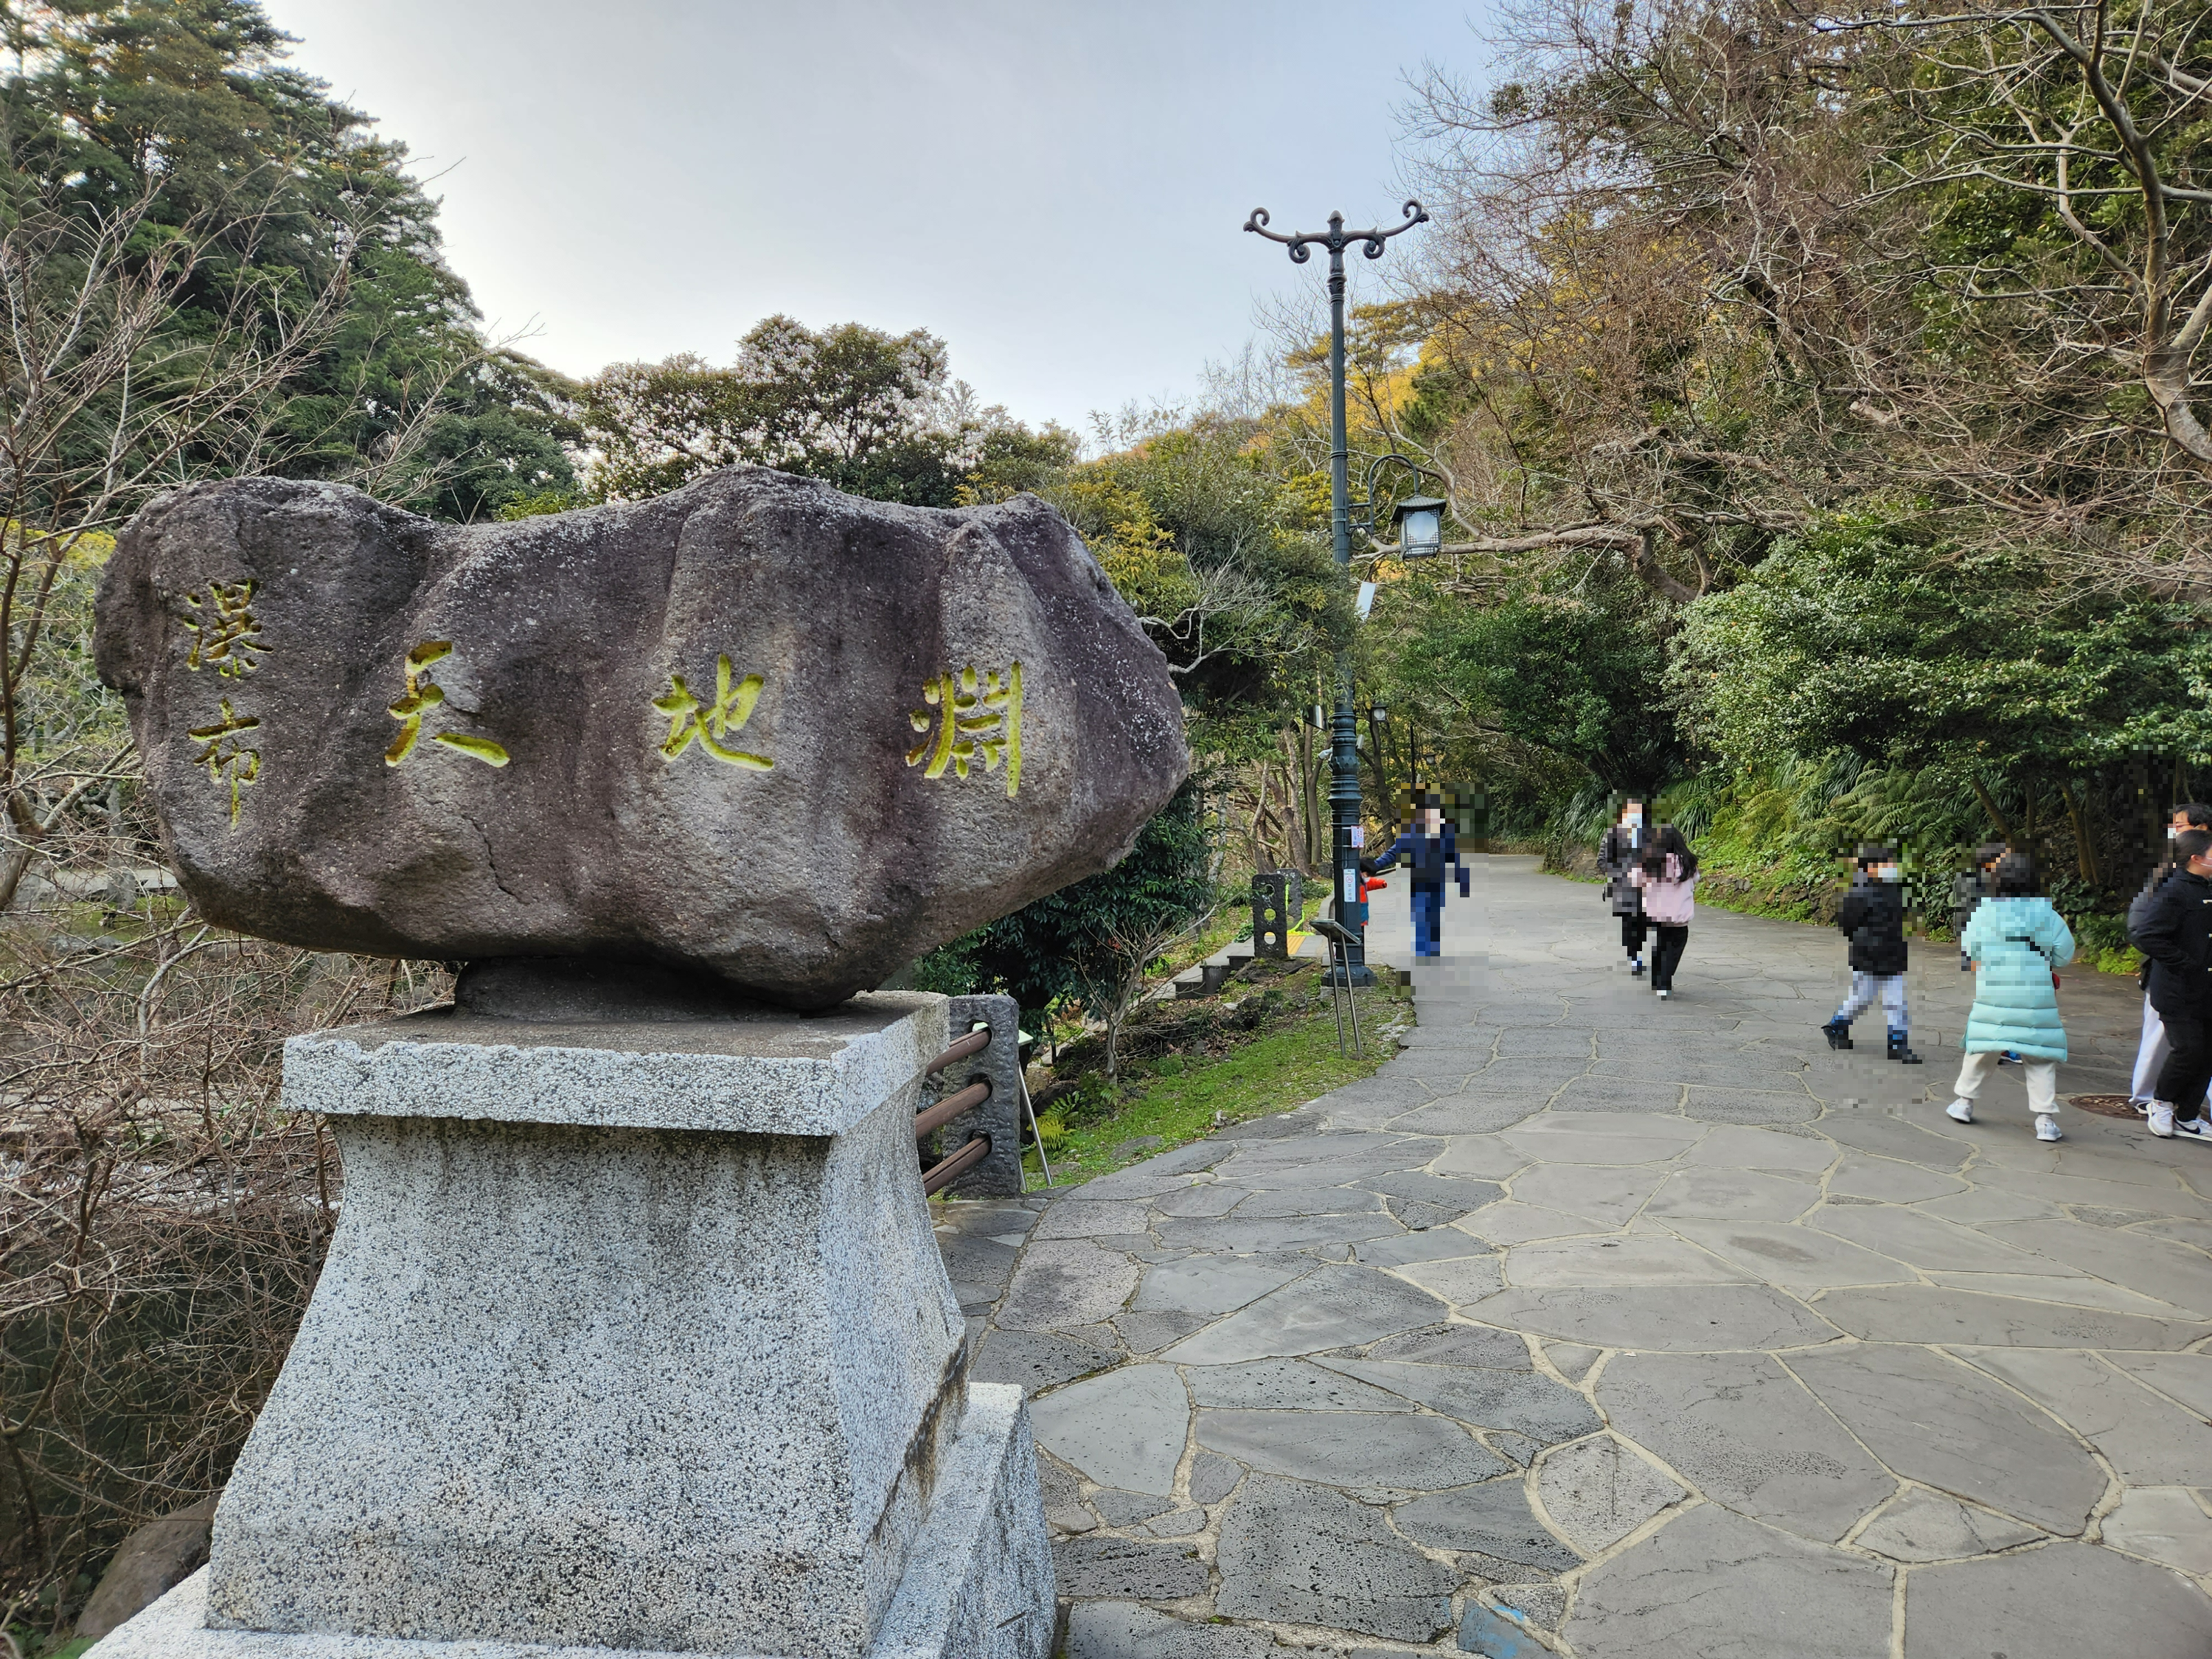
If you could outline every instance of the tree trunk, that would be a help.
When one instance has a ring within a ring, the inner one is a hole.
[[[1999,836],[2009,846],[2014,845],[2014,835],[1988,791],[1978,777],[1970,777],[1970,784]]]
[[[2069,815],[2076,844],[2077,871],[2083,882],[2094,889],[2100,885],[2095,854],[2086,818],[2070,783],[2062,781],[2059,787]]]
[[[1369,745],[1371,767],[1376,780],[1375,816],[1387,822],[1395,822],[1396,815],[1391,790],[1389,766],[1389,757],[1384,740],[1383,723],[1375,720],[1371,702],[1368,711]]]

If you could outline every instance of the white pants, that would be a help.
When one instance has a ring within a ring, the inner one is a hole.
[[[2131,1097],[2138,1101],[2154,1098],[2155,1081],[2170,1053],[2162,1021],[2145,994],[2142,1035],[2131,1083]]]
[[[1835,1018],[1848,1024],[1866,1010],[1879,995],[1891,1031],[1903,1032],[1907,1027],[1904,975],[1879,975],[1852,970],[1850,993]]]
[[[2056,1091],[2056,1062],[2023,1060],[2023,1073],[2030,1110],[2038,1115],[2055,1115],[2057,1110]],[[1994,1052],[1971,1052],[1965,1054],[1956,1085],[1957,1097],[1971,1102],[1975,1099],[1984,1080],[1998,1066],[2000,1055]]]

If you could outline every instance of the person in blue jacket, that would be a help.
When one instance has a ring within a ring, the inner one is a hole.
[[[1453,827],[1443,823],[1441,798],[1432,793],[1417,796],[1413,830],[1400,836],[1388,849],[1363,866],[1370,873],[1378,873],[1404,860],[1409,871],[1415,957],[1434,958],[1439,956],[1440,919],[1444,902],[1443,885],[1448,871],[1455,866],[1462,898],[1470,897],[1470,872],[1459,859]]]
[[[1981,1086],[2007,1050],[2016,1052],[2023,1064],[2027,1097],[2039,1141],[2063,1139],[2057,1115],[2057,1064],[2068,1059],[2068,1042],[2057,1006],[2057,970],[2073,959],[2075,945],[2070,929],[2046,898],[2038,896],[2034,866],[2026,854],[2011,851],[1996,861],[1990,872],[1991,893],[1975,908],[1960,944],[1976,968],[1975,994],[1963,1042],[1966,1053],[1948,1116],[1963,1124],[1973,1121],[1972,1105]]]

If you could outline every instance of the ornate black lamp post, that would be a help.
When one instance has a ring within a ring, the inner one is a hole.
[[[1325,246],[1329,255],[1328,289],[1331,309],[1330,403],[1333,448],[1331,467],[1333,550],[1338,566],[1350,566],[1350,512],[1345,385],[1345,250],[1357,242],[1368,259],[1382,258],[1385,241],[1429,218],[1417,200],[1403,204],[1403,222],[1386,229],[1346,231],[1341,213],[1330,214],[1328,232],[1282,234],[1268,230],[1269,216],[1265,210],[1255,210],[1243,228],[1286,246],[1293,263],[1306,264],[1315,246]],[[1333,726],[1331,802],[1335,918],[1354,940],[1345,951],[1346,971],[1353,985],[1372,985],[1373,976],[1364,962],[1364,931],[1359,920],[1361,894],[1354,833],[1361,819],[1355,714],[1350,653],[1340,652],[1337,662],[1338,696]]]

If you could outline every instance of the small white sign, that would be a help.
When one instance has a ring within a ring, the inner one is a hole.
[[[1359,901],[1358,884],[1359,878],[1358,870],[1347,868],[1342,874],[1343,891],[1342,897],[1346,903],[1356,903]]]
[[[1368,619],[1377,589],[1377,584],[1372,581],[1364,581],[1358,586],[1356,610],[1358,619],[1363,622]]]
[[[1353,825],[1351,830],[1352,846],[1356,849],[1363,849],[1364,845],[1364,825]]]

